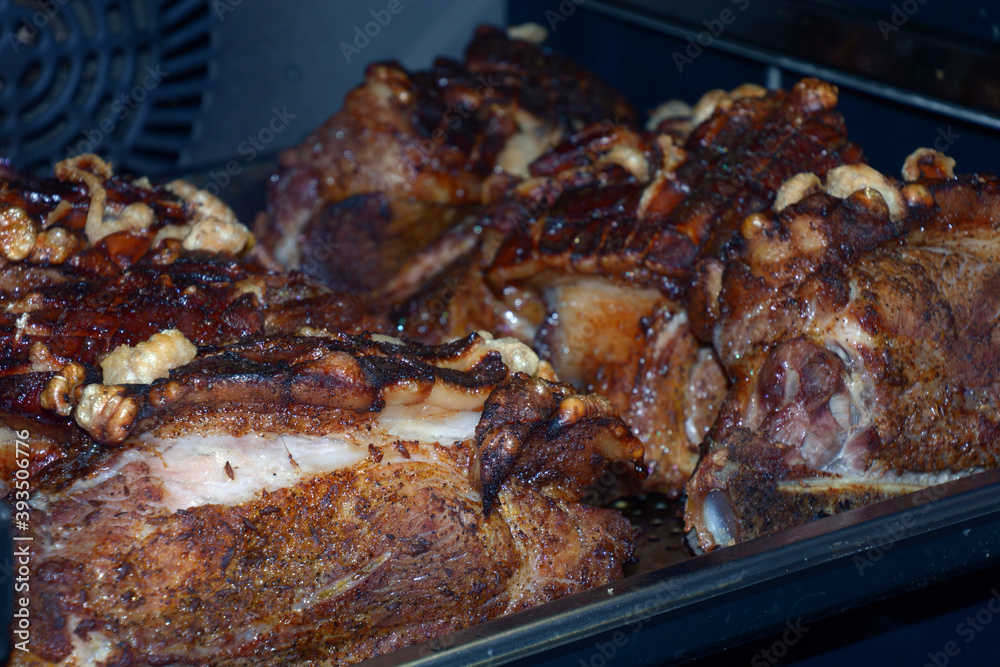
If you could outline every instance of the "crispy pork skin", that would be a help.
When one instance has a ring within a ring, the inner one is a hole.
[[[223,202],[180,181],[160,186],[143,179],[114,175],[109,164],[89,154],[57,164],[55,178],[37,179],[18,174],[6,163],[0,167],[0,413],[10,429],[31,428],[33,443],[32,471],[72,478],[74,470],[105,449],[70,425],[67,400],[76,388],[100,375],[99,363],[121,345],[135,346],[166,330],[175,330],[194,346],[226,343],[247,336],[297,332],[303,325],[355,333],[387,330],[386,320],[370,314],[362,299],[335,293],[302,275],[268,272],[245,257],[253,238]],[[0,457],[2,470],[14,464],[12,455]],[[53,377],[61,378],[59,392],[49,383]]]
[[[302,270],[341,292],[378,292],[404,262],[439,235],[479,209],[494,189],[526,175],[529,162],[567,135],[604,118],[634,122],[634,113],[620,94],[567,59],[542,48],[515,29],[513,37],[493,27],[480,27],[461,62],[439,58],[428,71],[410,72],[393,62],[370,65],[364,83],[346,95],[344,106],[300,146],[281,155],[281,167],[270,185],[268,211],[256,226],[262,249],[282,267]]]
[[[176,328],[196,345],[219,343],[254,334],[293,332],[305,325],[345,330],[383,330],[386,326],[367,314],[361,300],[336,294],[301,275],[269,273],[243,257],[253,238],[222,201],[181,181],[157,187],[142,179],[113,175],[110,166],[94,156],[84,156],[56,165],[56,179],[34,179],[18,174],[8,165],[0,165],[0,304],[0,375],[56,371],[70,361],[92,364],[120,344],[135,344],[164,329]]]
[[[711,312],[698,301],[688,313],[688,285],[714,270],[746,215],[771,211],[783,182],[802,170],[822,174],[840,165],[862,161],[861,151],[847,140],[834,86],[808,78],[789,91],[767,91],[755,86],[709,93],[693,108],[660,122],[653,132],[625,123],[600,123],[573,135],[530,164],[529,176],[487,206],[475,222],[458,227],[442,241],[431,245],[391,281],[385,298],[397,304],[394,317],[408,336],[431,342],[459,334],[469,327],[517,337],[533,345],[565,381],[609,397],[645,444],[649,473],[644,488],[677,495],[693,471],[700,443],[714,420],[728,384],[710,344]]]
[[[702,549],[724,546],[1000,464],[1000,340],[997,317],[1000,307],[1000,184],[994,176],[954,176],[947,158],[920,150],[907,160],[902,184],[864,167],[831,171],[822,188],[801,194],[774,216],[752,216],[743,223],[741,251],[725,269],[716,296],[721,317],[714,330],[716,349],[734,382],[688,490],[687,519]]]

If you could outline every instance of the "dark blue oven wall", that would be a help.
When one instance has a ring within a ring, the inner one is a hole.
[[[731,89],[746,82],[768,85],[768,66],[708,47],[688,63],[688,42],[589,10],[585,0],[579,6],[570,0],[510,0],[509,19],[512,24],[534,21],[550,29],[549,45],[599,74],[626,94],[639,112],[644,114],[666,99],[675,98],[692,103],[709,89]],[[998,171],[997,157],[1000,153],[1000,130],[989,129],[852,91],[841,86],[841,105],[851,138],[862,146],[872,166],[898,178],[904,158],[917,147],[946,147],[946,153],[956,159],[958,172]],[[986,20],[970,21],[981,13],[979,9],[958,3],[957,11],[945,12],[928,2],[917,15],[933,25],[950,23],[949,27],[969,26],[971,30],[992,36],[1000,9],[990,9]],[[890,22],[893,2],[857,2],[853,4],[867,6],[869,11],[882,9]],[[780,71],[781,86],[788,87],[801,77],[795,72]],[[705,22],[718,19],[718,10],[706,9]],[[744,0],[734,0],[735,11]]]

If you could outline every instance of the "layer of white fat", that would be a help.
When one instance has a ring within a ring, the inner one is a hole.
[[[552,146],[556,145],[562,136],[562,131],[523,109],[517,109],[514,114],[514,119],[518,128],[517,132],[509,137],[497,157],[497,163],[506,173],[523,178],[531,177],[527,167]]]
[[[907,238],[911,245],[898,250],[905,255],[914,252],[925,252],[950,255],[955,254],[974,257],[992,265],[1000,258],[1000,250],[997,246],[996,237],[996,232],[979,230],[961,230],[957,231],[949,231],[948,235],[915,233]]]
[[[126,465],[144,462],[149,468],[149,476],[160,483],[163,495],[161,506],[173,511],[208,504],[234,505],[251,500],[263,490],[270,492],[306,481],[314,476],[354,465],[367,457],[368,450],[336,434],[313,436],[272,434],[250,434],[238,437],[227,434],[189,434],[178,437],[166,439],[140,435],[142,446],[127,449],[89,476],[77,481],[69,490],[70,495],[82,493],[117,475]],[[233,473],[231,480],[227,470]]]
[[[87,639],[81,638],[75,631],[82,619],[71,614],[68,618],[69,635],[71,639],[74,649],[66,659],[52,667],[96,667],[106,664],[118,642],[117,638],[109,636],[103,632],[91,630],[86,633]],[[187,647],[186,652],[193,657],[208,660],[219,657],[221,635],[204,637],[202,643]],[[273,628],[270,624],[261,623],[244,626],[236,634],[233,644],[247,644]]]
[[[873,349],[876,344],[873,338],[864,330],[859,321],[849,314],[845,314],[837,318],[827,331],[828,348],[833,350],[832,343],[836,342],[851,353],[850,361],[855,363],[861,361],[860,349]]]
[[[687,328],[689,320],[686,311],[682,310],[672,316],[670,320],[657,336],[655,340],[652,355],[657,357],[663,354],[666,349],[683,330]]]
[[[368,444],[385,447],[398,440],[449,445],[472,438],[480,416],[478,411],[456,411],[420,404],[389,407],[376,419],[371,430],[363,428],[351,432],[320,435],[257,433],[242,435],[193,433],[171,438],[160,438],[150,435],[138,437],[141,445],[127,449],[86,477],[76,481],[68,492],[70,496],[85,492],[116,476],[126,465],[144,462],[149,468],[149,476],[160,483],[163,495],[161,506],[172,511],[208,504],[235,505],[252,500],[264,490],[270,492],[305,482],[314,477],[356,465],[369,456]]]
[[[701,411],[694,406],[689,404],[690,397],[698,397],[702,390],[695,381],[701,374],[701,369],[707,364],[712,364],[716,363],[710,351],[704,348],[699,348],[696,360],[688,375],[687,394],[689,398],[686,401],[684,429],[689,442],[694,445],[699,445],[707,434],[707,430],[711,424],[698,425],[697,419],[702,416]],[[698,400],[704,406],[704,397]],[[686,313],[684,315],[686,321]]]
[[[875,472],[871,471],[861,472],[855,469],[833,466],[830,471],[838,475],[834,477],[801,478],[779,482],[778,487],[784,491],[793,493],[840,492],[851,490],[856,491],[860,487],[892,495],[909,493],[957,480],[984,471],[984,468],[974,468],[958,471],[947,470],[931,472],[893,471]]]
[[[425,403],[411,406],[389,406],[379,414],[378,423],[387,433],[400,439],[447,444],[472,438],[481,415],[477,410],[456,411],[439,408]]]

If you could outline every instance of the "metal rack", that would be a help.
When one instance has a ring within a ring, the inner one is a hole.
[[[706,47],[806,76],[813,76],[889,101],[1000,130],[1000,56],[1000,44],[963,31],[929,22],[940,18],[933,8],[913,0],[908,3],[775,1],[761,4],[747,0],[710,0],[698,3],[660,2],[653,0],[593,0],[585,5],[589,10],[684,40],[692,52]],[[680,55],[690,58],[686,48]]]

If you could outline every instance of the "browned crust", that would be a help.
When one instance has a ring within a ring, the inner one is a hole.
[[[739,542],[933,483],[937,475],[962,475],[1000,464],[1000,429],[994,416],[1000,401],[1000,345],[995,315],[1000,309],[1000,257],[995,246],[1000,223],[1000,181],[991,175],[951,176],[942,156],[920,151],[908,163],[914,182],[884,181],[906,201],[905,215],[895,216],[880,192],[865,188],[841,199],[821,191],[808,194],[775,215],[747,219],[737,250],[714,281],[719,314],[713,339],[734,384],[688,488],[687,523],[697,531],[701,548],[718,547],[703,515],[708,502],[731,509],[731,534]],[[824,474],[826,446],[843,453],[848,469]],[[819,476],[835,481],[827,490],[795,490],[795,480]],[[851,330],[850,338],[839,339],[838,322]]]
[[[94,510],[78,499],[54,505],[48,520],[38,517],[55,535],[85,524],[88,540],[47,557],[35,551],[41,592],[32,598],[32,613],[37,622],[31,645],[35,653],[55,662],[69,655],[65,624],[71,615],[81,620],[76,634],[109,633],[114,637],[113,664],[127,665],[179,661],[189,664],[332,664],[355,661],[494,617],[511,607],[520,608],[618,576],[630,545],[627,522],[606,512],[550,501],[526,489],[516,495],[518,536],[513,535],[503,518],[505,510],[485,518],[478,504],[466,499],[462,479],[444,479],[441,470],[426,464],[381,465],[371,464],[336,473],[232,507],[204,506],[169,514],[143,509],[143,502],[156,502],[156,492],[137,469],[118,491],[122,500]],[[528,567],[526,552],[546,564],[539,570],[539,590],[514,586],[519,568]],[[592,537],[578,542],[573,526],[593,525]],[[211,645],[211,650],[198,654],[192,649]],[[294,611],[305,598],[314,602]]]

